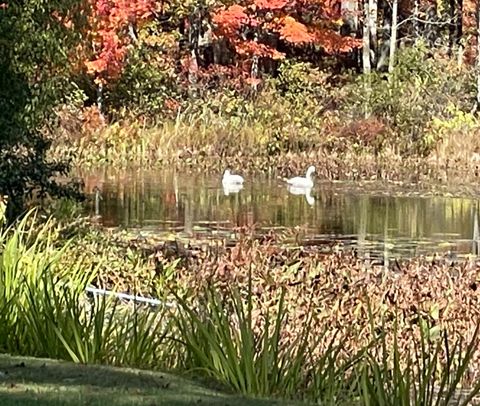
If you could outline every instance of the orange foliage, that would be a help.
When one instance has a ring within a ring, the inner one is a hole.
[[[232,5],[226,9],[218,11],[217,13],[213,15],[212,20],[219,28],[221,35],[226,36],[230,36],[235,34],[235,32],[241,28],[243,24],[248,24],[249,20],[249,16],[245,12],[245,8],[239,5]]]
[[[150,18],[153,13],[156,0],[89,0],[91,9],[90,21],[93,53],[92,58],[84,62],[88,73],[94,75],[96,83],[101,83],[105,82],[107,78],[112,79],[118,76],[121,72],[123,67],[128,45],[131,39],[128,35],[129,25],[137,26]]]
[[[286,56],[274,48],[264,44],[253,41],[240,41],[234,45],[238,55],[255,56],[269,58],[276,60],[282,59]]]
[[[278,31],[280,35],[280,38],[285,40],[293,44],[297,44],[310,43],[315,40],[315,36],[308,32],[307,27],[290,16],[286,16],[280,20],[280,28]]]
[[[267,10],[276,10],[284,8],[288,3],[288,0],[254,0],[254,5],[260,9]]]
[[[286,46],[301,46],[312,44],[319,46],[325,52],[329,54],[347,52],[362,45],[362,41],[351,37],[343,37],[335,31],[341,10],[341,0],[248,0],[241,5],[235,4],[225,9],[217,10],[212,14],[212,20],[215,25],[215,34],[217,38],[223,38],[229,41],[239,57],[248,58],[254,56],[272,59],[281,59],[285,57],[285,53],[278,50],[279,40],[283,41]],[[258,39],[254,42],[252,38]]]
[[[315,34],[317,43],[323,48],[325,52],[329,54],[338,53],[344,53],[349,52],[353,50],[362,46],[362,40],[351,37],[343,37],[337,33],[331,30],[327,29],[318,29]]]

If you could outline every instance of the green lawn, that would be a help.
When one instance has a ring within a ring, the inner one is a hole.
[[[220,392],[171,374],[131,369],[91,365],[81,365],[59,361],[24,357],[16,357],[0,354],[0,406],[27,405],[45,406],[70,405],[138,405],[155,406],[159,405],[174,406],[194,405],[231,406],[243,405],[252,406],[293,405],[294,403],[269,400],[249,399]]]

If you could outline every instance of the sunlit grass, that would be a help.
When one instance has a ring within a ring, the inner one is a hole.
[[[60,258],[69,246],[68,241],[60,248],[56,248],[53,240],[54,228],[50,221],[38,226],[34,217],[34,212],[30,212],[18,224],[4,230],[0,237],[0,350],[4,352],[69,360],[82,363],[92,363],[97,362],[147,367],[154,365],[171,356],[167,349],[171,349],[170,345],[162,345],[172,322],[166,316],[168,309],[159,307],[148,311],[129,306],[120,305],[114,298],[94,297],[90,299],[86,296],[85,289],[93,281],[102,265],[101,259],[96,267],[83,267],[82,255],[67,268],[60,267]]]

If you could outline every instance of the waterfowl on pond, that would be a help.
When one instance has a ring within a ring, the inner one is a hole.
[[[307,170],[306,175],[305,177],[296,177],[288,179],[285,181],[291,186],[297,188],[312,188],[313,186],[312,174],[316,171],[314,166],[310,166]]]
[[[232,175],[229,169],[226,169],[223,175],[222,182],[222,186],[223,184],[224,188],[229,187],[233,185],[242,185],[244,181],[243,177],[239,175]]]

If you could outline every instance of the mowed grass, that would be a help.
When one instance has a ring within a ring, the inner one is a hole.
[[[171,374],[132,369],[70,363],[61,361],[12,356],[0,354],[0,406],[25,405],[49,406],[70,405],[141,405],[154,406],[159,405],[172,406],[195,405],[232,406],[243,405],[254,406],[293,405],[300,403],[275,400],[253,399],[231,395],[192,381]]]

